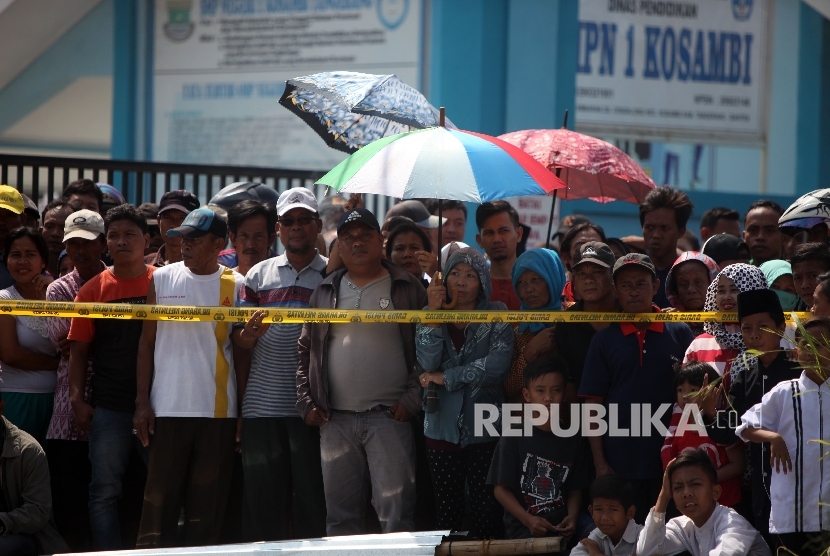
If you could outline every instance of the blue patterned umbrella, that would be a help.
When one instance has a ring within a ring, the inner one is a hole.
[[[286,88],[279,102],[302,119],[323,138],[330,147],[350,154],[378,139],[418,129],[439,126],[439,112],[420,92],[404,83],[396,75],[378,75],[340,71],[322,73],[286,80]],[[448,120],[445,127],[456,129]]]

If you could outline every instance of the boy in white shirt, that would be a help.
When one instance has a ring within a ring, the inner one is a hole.
[[[663,485],[656,504],[650,511],[637,544],[637,554],[648,555],[670,555],[686,551],[693,556],[712,555],[748,556],[771,556],[771,551],[761,535],[745,519],[732,509],[716,503],[722,489],[717,482],[717,471],[707,453],[700,449],[690,449],[683,452],[668,465],[664,474]],[[665,512],[671,497],[683,515],[665,522]]]
[[[736,433],[745,440],[763,444],[766,457],[770,457],[771,477],[769,493],[771,502],[770,533],[776,546],[783,547],[800,554],[817,553],[826,548],[830,539],[830,463],[825,456],[830,452],[830,384],[827,379],[830,366],[830,320],[826,317],[813,317],[798,329],[796,355],[803,372],[799,378],[778,383],[756,404],[744,414]]]
[[[636,553],[638,534],[644,528],[633,520],[637,508],[633,504],[632,486],[624,477],[614,474],[605,474],[595,479],[589,490],[591,504],[587,507],[597,527],[571,551],[569,556],[630,556]]]

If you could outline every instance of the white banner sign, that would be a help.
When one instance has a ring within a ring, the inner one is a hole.
[[[412,87],[419,88],[421,38],[422,0],[155,0],[153,160],[160,161],[244,165],[329,170],[346,156],[330,147],[299,118],[277,103],[289,78],[327,71],[340,70],[396,75]]]
[[[580,0],[578,64],[576,95],[577,129],[673,141],[688,139],[763,144],[765,135],[765,97],[767,86],[768,0],[707,0],[685,1],[631,0]]]

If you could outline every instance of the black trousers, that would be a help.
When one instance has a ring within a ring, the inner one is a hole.
[[[497,442],[488,442],[468,446],[457,451],[426,449],[431,472],[436,506],[436,519],[438,529],[449,529],[456,532],[462,527],[466,506],[465,487],[470,496],[469,500],[473,515],[473,534],[478,538],[485,539],[500,538],[503,534],[503,508],[494,496],[494,486],[485,484]]]
[[[91,466],[89,458],[89,445],[88,441],[50,439],[48,443],[47,459],[50,471],[53,514],[57,530],[67,543],[72,551],[83,552],[92,550],[92,536],[89,515],[89,486],[91,478]]]

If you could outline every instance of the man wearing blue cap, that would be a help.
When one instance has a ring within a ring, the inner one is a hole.
[[[221,321],[181,323],[144,321],[138,352],[136,409],[134,423],[139,440],[149,448],[148,475],[137,547],[170,546],[176,542],[180,509],[185,508],[184,544],[192,547],[218,543],[231,484],[238,401],[230,323]],[[228,231],[226,220],[211,210],[201,208],[191,211],[181,225],[168,231],[167,236],[180,236],[182,261],[164,266],[156,271],[148,289],[148,303],[163,305],[205,306],[232,306],[245,280],[241,275],[218,263],[218,255],[225,245]]]
[[[413,530],[415,502],[415,445],[410,419],[421,407],[421,390],[415,368],[415,324],[351,323],[341,324],[304,324],[299,343],[300,360],[297,375],[297,408],[307,425],[320,426],[320,446],[326,509],[326,533],[330,536],[364,533],[366,504],[369,493],[384,533]],[[358,208],[343,213],[338,223],[338,241],[344,265],[322,281],[309,300],[309,308],[399,311],[422,309],[427,303],[426,293],[419,279],[382,259],[383,240],[377,220],[369,210]]]

